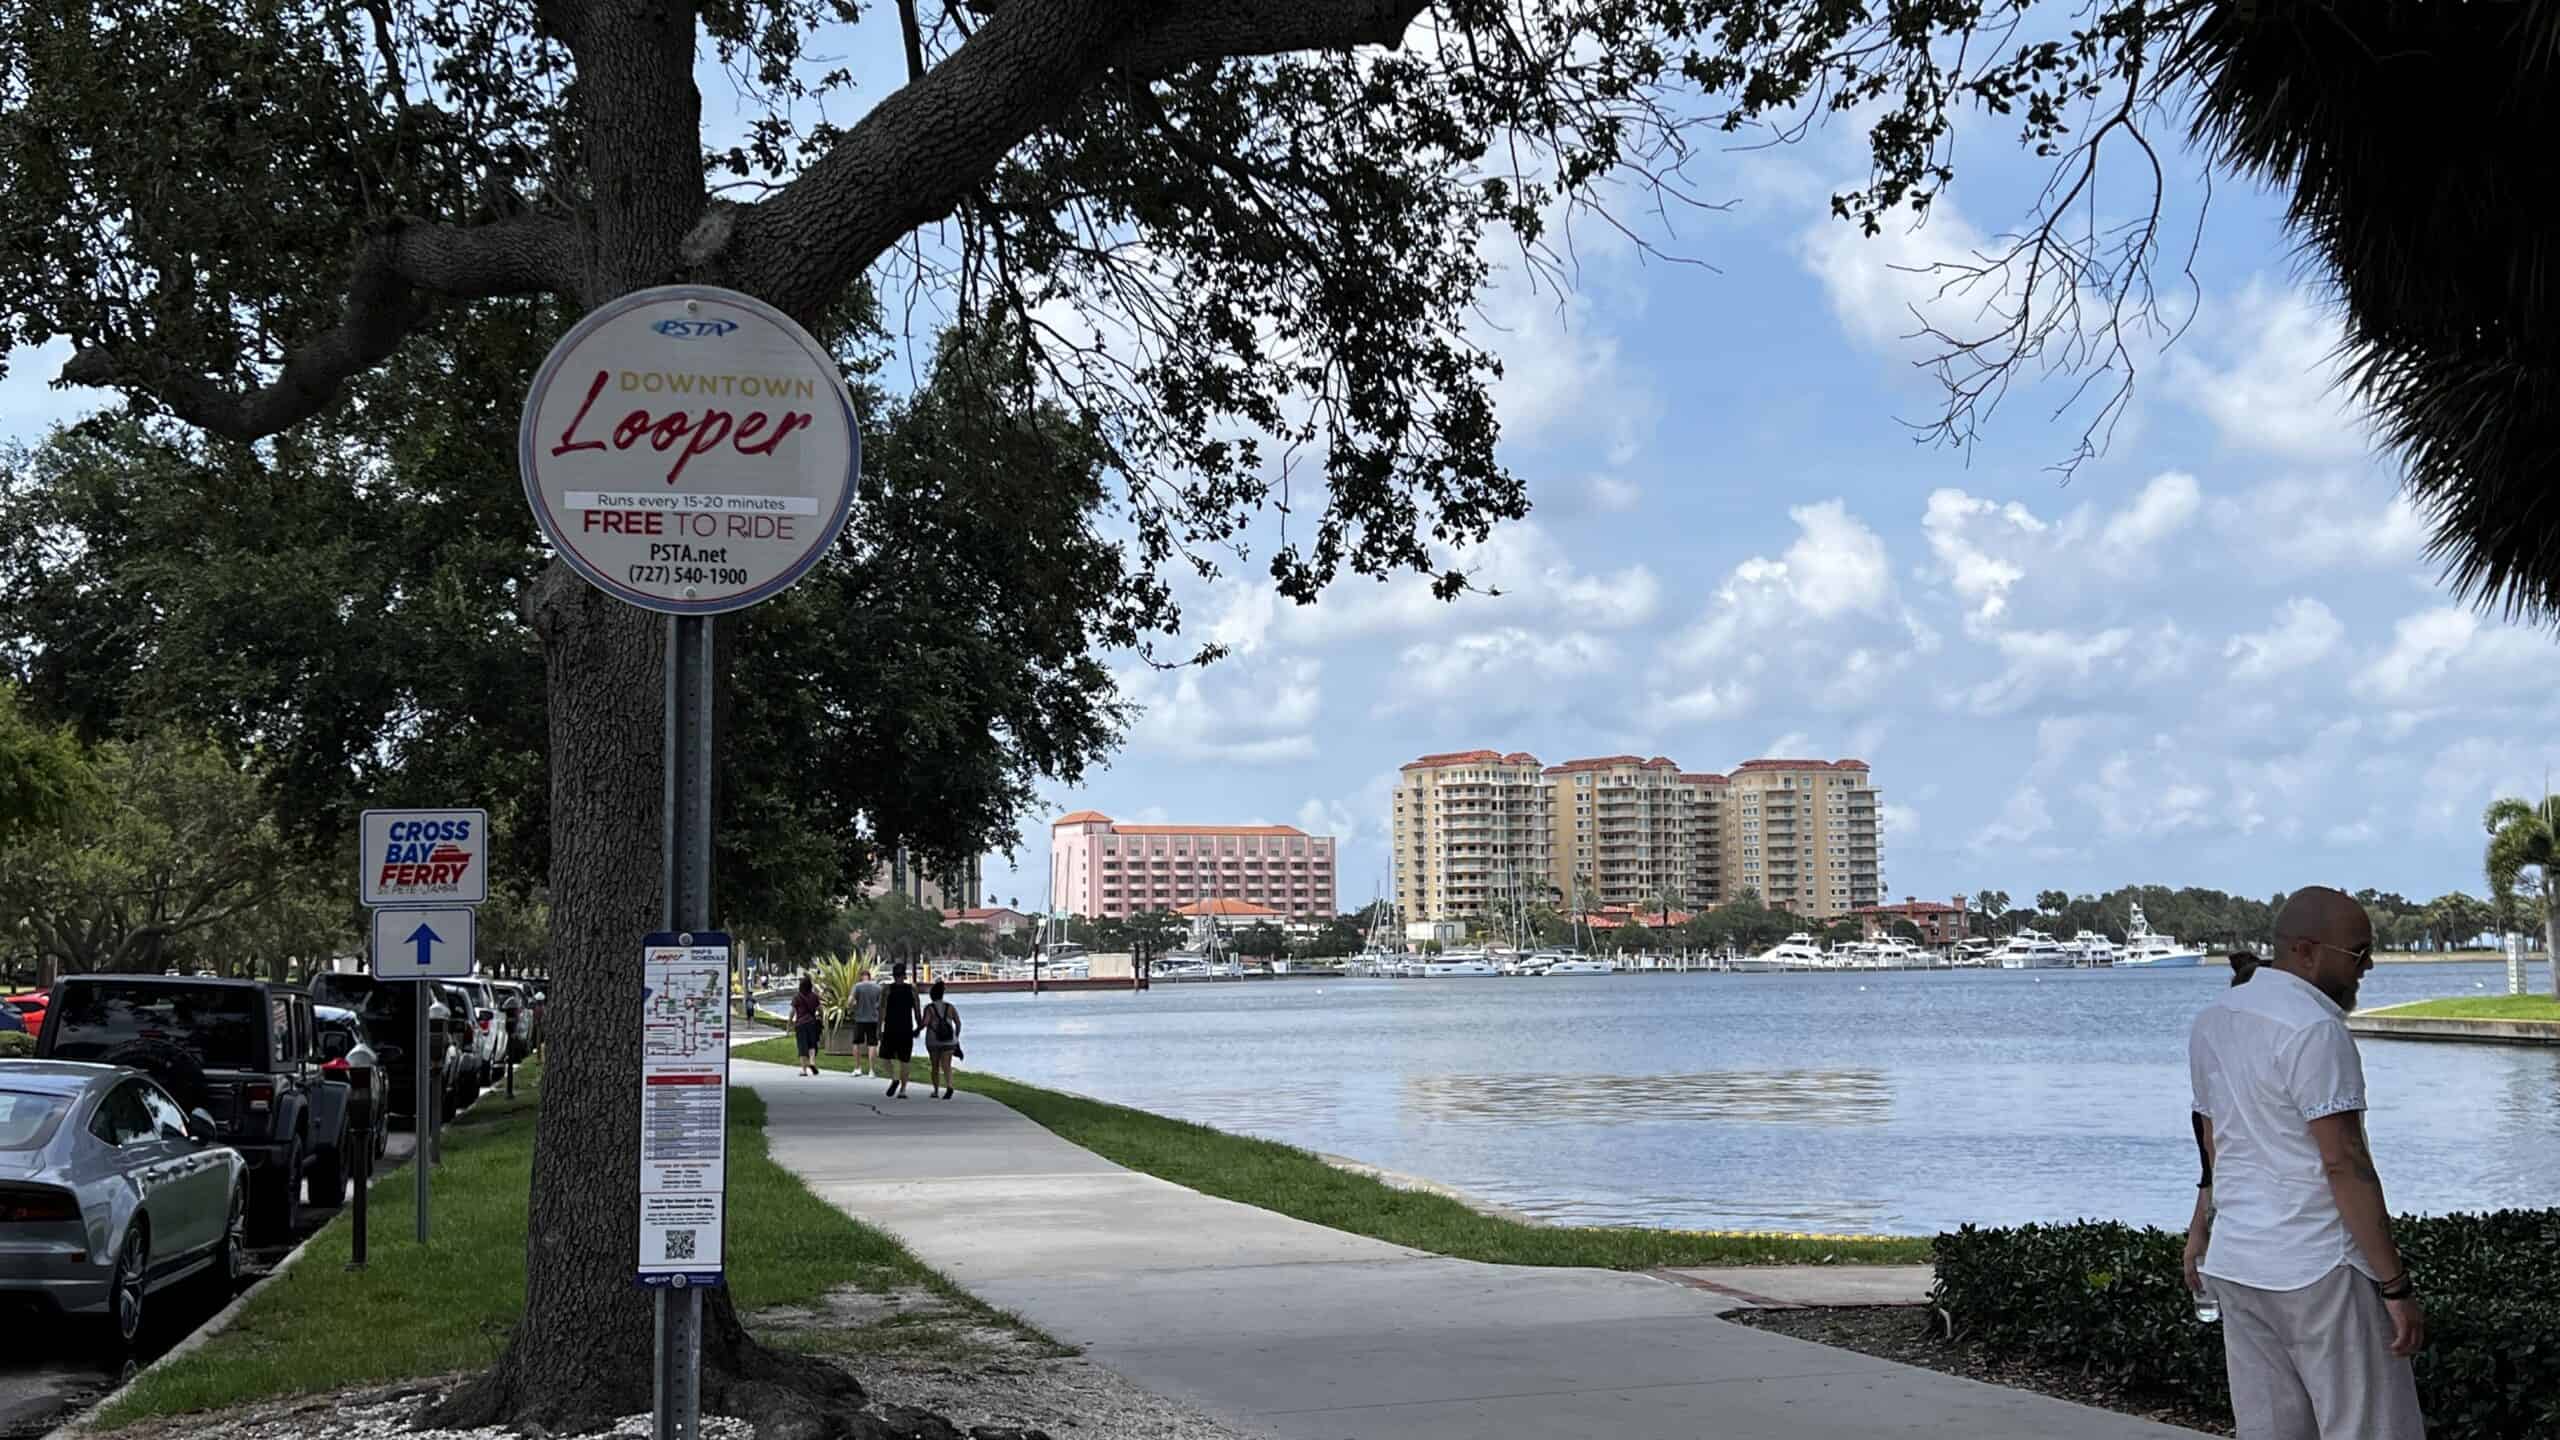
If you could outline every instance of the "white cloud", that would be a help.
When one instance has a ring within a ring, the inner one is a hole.
[[[1633,509],[1642,497],[1640,488],[1624,478],[1608,474],[1596,474],[1589,477],[1587,484],[1593,503],[1600,509],[1611,512],[1623,512]]]
[[[2138,762],[2134,752],[2121,750],[2102,763],[2091,780],[2079,787],[2079,796],[2093,809],[2104,833],[2113,838],[2156,838],[2185,830],[2203,828],[2213,820],[2218,789],[2190,771],[2182,752],[2167,745],[2167,737],[2157,737],[2151,753]]]
[[[1991,716],[2010,713],[2037,699],[2058,682],[2086,681],[2103,666],[2122,660],[2134,641],[2133,630],[2119,626],[2088,634],[2076,634],[2056,629],[2002,631],[1993,637],[1994,648],[2009,661],[2005,670],[1990,679],[1976,683],[1963,693],[1964,706],[1976,715]]]
[[[1923,359],[1942,347],[1916,336],[1930,321],[1951,330],[1960,312],[1977,310],[1992,295],[1995,282],[1950,284],[1950,276],[1932,270],[1943,263],[1966,263],[1985,249],[1984,238],[1941,196],[1923,224],[1904,216],[1889,219],[1875,237],[1864,236],[1859,226],[1825,217],[1801,232],[1798,249],[1802,262],[1824,287],[1837,320],[1854,342],[1898,358]]]
[[[1317,753],[1311,729],[1322,708],[1321,661],[1303,658],[1257,666],[1237,661],[1167,673],[1136,666],[1115,673],[1123,694],[1142,708],[1129,736],[1129,749],[1185,761],[1209,760],[1244,765],[1269,765],[1308,760]]]
[[[2393,644],[2362,671],[2353,685],[2358,695],[2390,706],[2412,706],[2427,702],[2497,698],[2523,692],[2548,693],[2555,648],[2547,636],[2509,626],[2487,624],[2468,608],[2444,606],[2406,616],[2395,624]]]
[[[1382,581],[1360,576],[1339,578],[1314,605],[1298,606],[1279,597],[1265,576],[1240,574],[1222,579],[1190,606],[1213,614],[1207,633],[1242,656],[1260,651],[1328,648],[1340,642],[1369,636],[1454,631],[1507,620],[1611,631],[1642,625],[1656,617],[1662,602],[1662,581],[1642,562],[1603,572],[1577,566],[1550,532],[1532,520],[1500,526],[1484,544],[1464,550],[1435,545],[1436,562],[1466,571],[1476,589],[1444,603],[1432,595],[1428,578],[1404,574]]]
[[[1967,607],[1969,620],[1988,621],[2001,617],[2007,609],[2009,591],[2027,574],[2022,557],[2036,546],[2033,537],[2044,535],[2048,526],[2018,502],[1999,503],[1952,488],[1940,488],[1929,496],[1921,526],[1946,582]]]
[[[2200,509],[2200,488],[2194,476],[2173,470],[2154,477],[2125,509],[2109,520],[2100,537],[2103,557],[2120,566],[2190,523]]]
[[[1545,635],[1518,626],[1409,645],[1398,657],[1396,693],[1387,700],[1388,709],[1459,699],[1480,713],[1497,714],[1535,708],[1553,693],[1535,682],[1547,682],[1596,673],[1616,665],[1617,651],[1609,641],[1579,630]]]
[[[2281,477],[2233,499],[2218,499],[2210,505],[2217,528],[2260,564],[2270,561],[2282,576],[2304,575],[2343,569],[2366,571],[2399,568],[2417,563],[2429,535],[2425,520],[2392,481],[2380,475],[2330,474]]]
[[[1879,612],[1892,595],[1891,565],[1882,539],[1836,499],[1789,509],[1799,533],[1794,543],[1776,560],[1755,555],[1736,566],[1710,602],[1710,614],[1677,641],[1674,651],[1691,662],[1721,660],[1747,651],[1774,632],[1785,631],[1800,639],[1805,622],[1833,619],[1854,612]]]
[[[1910,806],[1892,802],[1879,801],[1879,829],[1887,835],[1906,836],[1919,829],[1921,822],[1919,812]]]
[[[2230,673],[2235,680],[2253,681],[2305,667],[2324,658],[2337,648],[2345,633],[2344,626],[2327,606],[2309,596],[2296,596],[2277,609],[2274,624],[2265,631],[2236,635],[2226,644],[2225,656],[2233,661]]]
[[[2053,823],[2050,810],[2040,790],[2033,786],[2023,785],[2011,792],[1997,817],[1977,830],[1969,845],[1976,850],[1999,850],[2023,845],[2050,830]]]
[[[2205,308],[2206,332],[2170,356],[2169,388],[2213,423],[2226,445],[2303,463],[2359,460],[2372,451],[2371,425],[2338,382],[2337,348],[2341,334],[2335,314],[2303,292],[2254,281],[2226,304]]]
[[[1749,694],[1738,684],[1719,685],[1711,682],[1674,694],[1654,693],[1645,704],[1645,713],[1661,722],[1693,723],[1730,718],[1746,708]]]
[[[1805,732],[1791,731],[1776,737],[1756,758],[1767,759],[1790,758],[1820,758],[1813,755],[1813,740]]]
[[[2324,843],[2334,848],[2353,848],[2370,844],[2380,838],[2382,832],[2371,817],[2330,825],[2323,833]]]

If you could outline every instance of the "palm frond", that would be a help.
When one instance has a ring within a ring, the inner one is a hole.
[[[2560,616],[2560,236],[2527,201],[2560,181],[2552,138],[2560,123],[2560,3],[2333,4],[2222,0],[2195,21],[2171,61],[2197,94],[2191,132],[2225,164],[2290,189],[2289,225],[2342,306],[2344,380],[2376,414],[2385,444],[2405,465],[2405,484],[2434,527],[2431,553],[2463,596],[2542,624]]]

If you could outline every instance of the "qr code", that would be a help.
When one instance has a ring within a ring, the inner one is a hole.
[[[691,1260],[697,1257],[697,1232],[693,1228],[671,1229],[665,1232],[665,1257],[670,1260]]]

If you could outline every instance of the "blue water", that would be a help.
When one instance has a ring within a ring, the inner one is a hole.
[[[2098,1217],[2183,1227],[2193,1200],[2197,1166],[2189,1127],[2185,1037],[2190,1017],[2228,981],[2226,970],[1642,976],[1432,982],[1312,980],[1159,986],[1149,991],[971,997],[966,1001],[968,1066],[1421,1175],[1553,1221],[1922,1234],[1960,1224]],[[2560,1204],[2560,1050],[2365,1040],[2372,1143],[2395,1210],[2432,1211]],[[2502,964],[2380,966],[2364,981],[2363,1006],[2439,996],[2504,993]],[[2528,984],[2548,994],[2547,971],[2534,965]]]

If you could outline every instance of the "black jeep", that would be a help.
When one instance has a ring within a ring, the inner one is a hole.
[[[260,1227],[272,1236],[290,1236],[301,1228],[305,1180],[323,1204],[335,1205],[343,1195],[342,1134],[351,1097],[347,1084],[324,1079],[316,1049],[312,1001],[301,989],[263,981],[173,976],[100,974],[65,977],[56,984],[36,1053],[42,1057],[123,1065],[150,1073],[188,1110],[202,1108],[214,1116],[221,1141],[240,1152],[251,1166],[252,1210]]]

